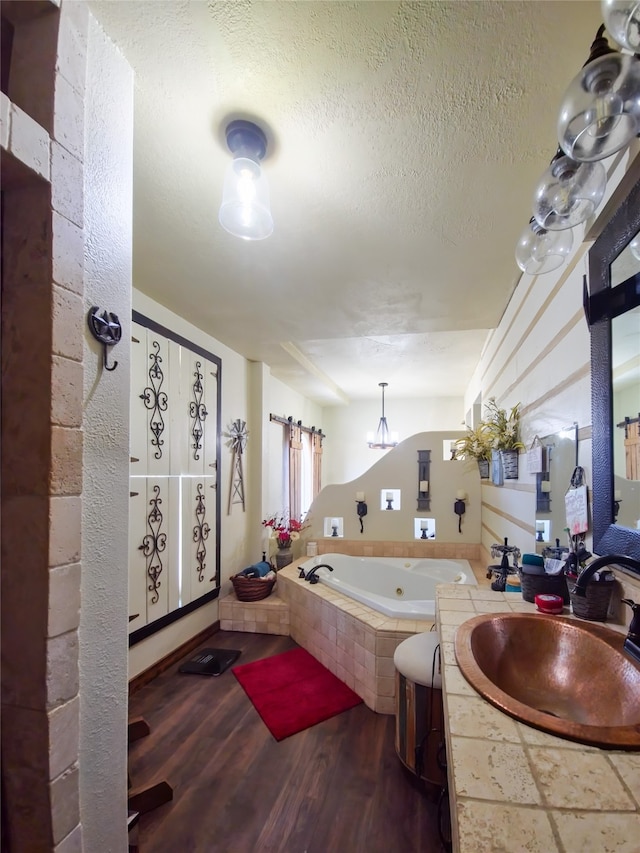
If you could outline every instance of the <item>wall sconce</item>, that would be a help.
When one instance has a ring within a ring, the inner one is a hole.
[[[579,163],[566,156],[560,148],[541,178],[534,192],[533,205],[534,218],[541,228],[551,232],[574,227],[590,218],[594,214],[604,195],[606,184],[606,172],[602,163]]]
[[[385,388],[389,384],[385,382],[378,383],[382,390],[382,412],[375,437],[371,432],[367,434],[367,440],[369,448],[374,449],[388,449],[396,446],[398,442],[398,438],[397,433],[391,433],[389,430],[387,420],[385,416],[384,400]]]
[[[225,173],[222,204],[219,213],[219,221],[224,229],[235,236],[248,240],[259,240],[268,237],[273,231],[273,221],[270,209],[268,184],[260,166],[260,162],[266,154],[267,142],[264,132],[253,122],[240,120],[230,122],[226,129],[226,144],[235,157]]]
[[[635,54],[640,53],[640,8],[637,3],[632,0],[601,0],[601,9],[606,29],[617,44]]]
[[[625,147],[640,132],[640,57],[624,54],[610,47],[604,35],[604,23],[598,30],[587,61],[577,76],[572,80],[563,97],[557,125],[559,145],[573,159],[582,162],[591,162],[604,159]],[[614,31],[624,40],[626,35],[614,23],[609,31],[614,37]],[[607,17],[606,9],[609,4],[604,4],[603,11]]]
[[[620,490],[614,490],[613,513],[613,523],[616,523],[620,510],[620,505],[622,501],[622,494]]]
[[[363,518],[367,515],[368,509],[367,505],[365,501],[365,492],[356,492],[356,509],[360,524],[360,529],[361,535],[363,532]]]
[[[418,450],[418,485],[417,508],[418,511],[430,510],[430,495],[429,491],[430,487],[430,450]]]
[[[385,499],[387,503],[386,510],[393,510],[393,492],[388,490],[385,494]]]
[[[331,529],[332,531],[331,536],[334,537],[338,537],[339,519],[335,518],[332,518],[331,523]]]
[[[584,169],[585,165],[603,165],[598,162],[621,150],[640,133],[640,8],[635,0],[602,0],[601,5],[604,24],[600,27],[592,44],[588,60],[568,87],[563,98],[557,123],[557,134],[560,148],[542,177],[534,194],[533,217],[519,239],[516,249],[516,259],[519,269],[530,275],[541,275],[559,268],[571,251],[573,242],[570,229],[590,218],[602,199],[606,183],[605,169]],[[605,26],[612,38],[631,54],[622,53],[611,47],[604,36]]]
[[[466,506],[465,502],[467,498],[467,494],[464,490],[460,490],[456,492],[456,499],[454,503],[454,512],[458,515],[459,519],[458,526],[459,533],[461,533],[461,527],[462,515],[464,515],[466,510]]]
[[[536,474],[536,512],[550,512],[550,501],[551,485],[549,472],[540,472]]]
[[[530,275],[539,275],[548,273],[560,267],[566,259],[573,245],[573,236],[571,230],[549,231],[544,228],[532,217],[528,225],[521,234],[516,247],[516,262],[521,270]]]
[[[427,539],[428,522],[426,519],[422,519],[420,522],[421,535],[420,538],[423,539]]]

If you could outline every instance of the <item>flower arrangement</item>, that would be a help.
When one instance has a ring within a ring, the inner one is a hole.
[[[270,538],[277,540],[278,548],[284,549],[290,547],[292,542],[300,538],[300,532],[304,529],[305,525],[299,520],[292,518],[286,513],[277,513],[262,521],[263,526],[270,529]]]

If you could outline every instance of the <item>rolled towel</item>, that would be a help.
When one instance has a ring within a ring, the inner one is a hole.
[[[249,578],[256,578],[260,577],[260,572],[256,566],[249,566],[237,574]]]

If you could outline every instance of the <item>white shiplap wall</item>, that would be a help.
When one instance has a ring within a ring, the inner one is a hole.
[[[601,222],[587,223],[588,227],[575,229],[573,251],[567,263],[557,271],[539,277],[522,275],[498,325],[489,339],[465,396],[465,411],[469,410],[480,394],[484,402],[493,395],[500,406],[508,409],[519,401],[522,406],[522,439],[528,447],[535,435],[543,436],[554,432],[576,421],[579,427],[579,462],[585,469],[587,484],[591,479],[591,400],[590,337],[582,306],[583,277],[587,270],[589,248],[604,224],[604,206],[615,190],[636,153],[636,146],[606,162],[609,177],[606,197],[600,209]],[[506,481],[501,488],[483,480],[482,491],[482,544],[487,548],[506,537],[524,552],[535,550],[535,475],[527,474],[525,460],[521,454],[518,481]]]

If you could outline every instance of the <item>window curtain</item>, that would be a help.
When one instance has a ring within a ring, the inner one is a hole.
[[[321,474],[322,464],[322,434],[312,432],[312,439],[311,447],[312,459],[312,501],[322,489],[322,478]]]
[[[302,435],[300,425],[290,422],[289,427],[289,510],[291,518],[300,519],[301,513],[301,493]]]

